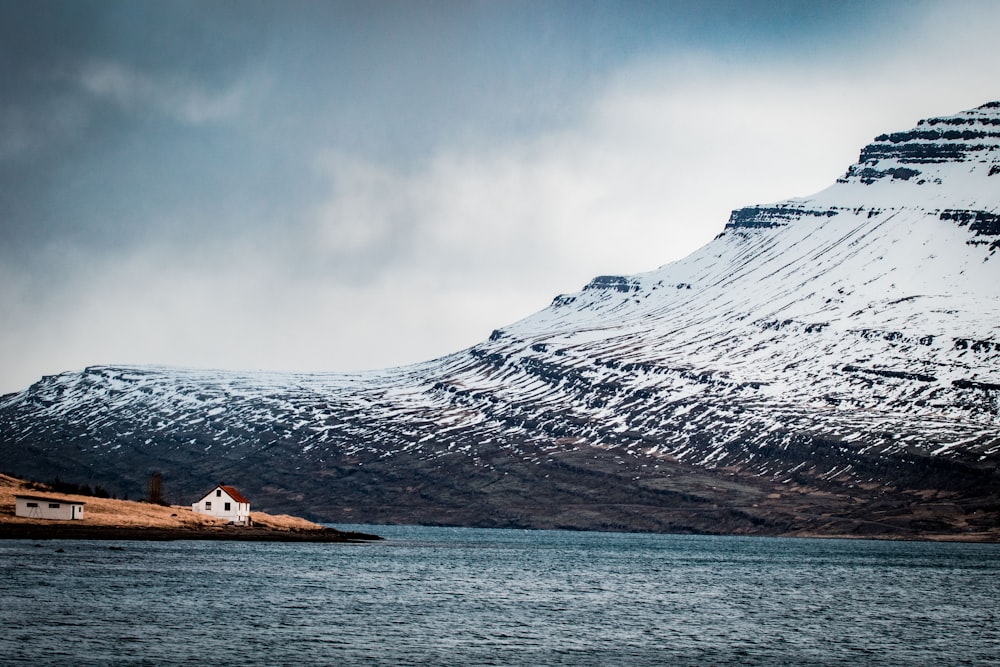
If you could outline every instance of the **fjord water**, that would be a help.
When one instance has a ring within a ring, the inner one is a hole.
[[[994,665],[1000,654],[1000,545],[722,537],[437,528],[351,526],[388,537],[384,542],[356,545],[202,542],[0,541],[0,662],[6,665],[370,665]]]

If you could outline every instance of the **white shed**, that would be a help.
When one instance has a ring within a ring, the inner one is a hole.
[[[62,520],[82,520],[84,516],[84,508],[85,502],[52,497],[21,495],[15,495],[15,515],[22,517]]]
[[[250,501],[234,487],[225,485],[219,484],[191,505],[194,512],[228,520],[232,523],[243,525],[251,524],[250,509]]]

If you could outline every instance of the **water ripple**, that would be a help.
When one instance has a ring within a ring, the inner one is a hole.
[[[940,544],[826,540],[799,540],[466,529],[362,527],[391,537],[384,543],[362,545],[187,543],[0,541],[0,654],[4,665],[190,665],[227,661],[248,665],[893,665],[990,665],[1000,653],[1000,545]]]

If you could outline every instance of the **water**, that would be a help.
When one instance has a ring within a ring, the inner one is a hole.
[[[0,664],[7,665],[478,665],[996,665],[1000,659],[1000,545],[946,544],[394,527],[348,527],[389,536],[384,543],[357,545],[198,542],[0,541]]]

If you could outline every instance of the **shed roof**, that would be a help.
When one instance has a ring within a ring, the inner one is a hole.
[[[20,494],[15,494],[15,498],[30,500],[35,500],[51,502],[55,502],[81,505],[86,504],[84,501],[75,500],[64,498],[45,496],[40,496]]]

